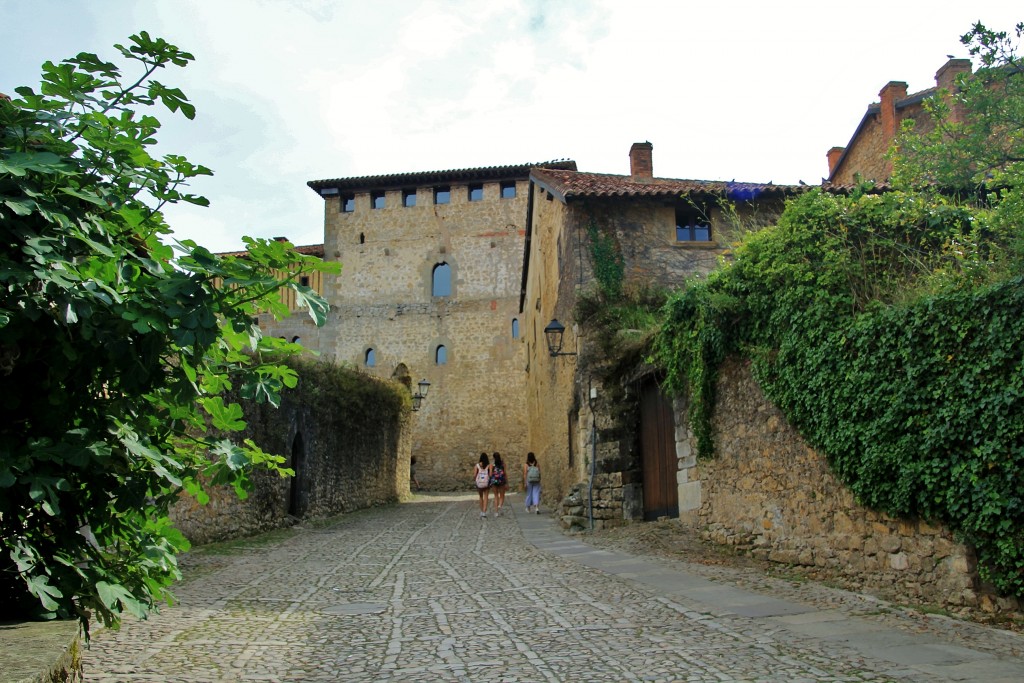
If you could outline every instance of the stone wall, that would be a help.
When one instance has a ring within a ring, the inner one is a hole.
[[[692,456],[693,439],[683,430],[689,445],[680,452],[680,498],[683,520],[700,528],[708,539],[747,550],[762,558],[807,568],[813,576],[839,578],[844,584],[907,600],[994,610],[1018,609],[1017,601],[998,598],[980,582],[971,550],[956,542],[949,530],[922,520],[899,520],[861,506],[831,472],[825,458],[807,445],[762,393],[745,361],[730,360],[721,369],[714,418],[717,453],[713,459],[696,461]]]
[[[338,197],[325,199],[325,258],[342,262],[341,275],[326,282],[326,294],[332,308],[327,323],[319,334],[318,345],[324,355],[383,378],[409,376],[413,384],[424,378],[432,384],[427,398],[411,419],[411,452],[417,459],[417,479],[426,489],[449,490],[472,487],[472,468],[481,451],[507,453],[510,468],[526,454],[525,351],[518,310],[527,184],[519,180],[514,198],[502,198],[500,182],[450,182],[450,204],[434,205],[432,186],[416,187],[416,206],[404,206],[402,189],[383,190],[384,208],[371,208],[370,191],[355,192],[353,211],[341,211]],[[451,268],[451,295],[433,296],[432,287],[433,268],[443,263]],[[480,184],[484,193],[479,201],[469,201],[469,186]],[[374,366],[367,367],[367,350],[374,350]],[[443,345],[446,357],[439,363],[437,351]]]
[[[629,394],[632,388],[620,384],[621,378],[606,387],[602,382],[605,363],[619,360],[598,358],[597,341],[588,337],[589,331],[574,322],[575,308],[580,293],[596,289],[590,242],[590,226],[613,238],[623,258],[625,286],[677,287],[692,275],[709,272],[739,234],[774,221],[782,209],[782,202],[771,198],[737,203],[728,212],[717,206],[708,207],[714,241],[706,243],[676,241],[676,200],[659,198],[593,198],[563,203],[538,186],[532,205],[532,224],[523,310],[527,360],[527,402],[530,448],[546,468],[543,498],[552,505],[563,499],[562,514],[566,526],[579,526],[579,501],[594,498],[595,527],[617,524],[642,516],[642,496],[636,432],[636,397]],[[566,326],[563,349],[580,355],[550,357],[542,329],[555,317]],[[598,436],[596,477],[590,485],[592,402],[595,410]]]
[[[78,619],[37,622],[5,622],[0,630],[0,683],[80,683],[85,680],[82,663],[82,652],[83,644]]]
[[[253,477],[253,490],[247,499],[240,501],[231,487],[211,487],[209,504],[201,505],[184,493],[171,512],[175,524],[192,542],[203,543],[252,534],[292,523],[296,519],[328,516],[398,500],[409,494],[410,441],[406,389],[330,363],[299,363],[300,383],[295,390],[285,392],[280,408],[242,403],[248,428],[235,438],[251,438],[265,451],[283,455],[296,474],[289,479],[259,471]]]
[[[577,289],[586,287],[592,280],[587,254],[582,253],[581,226],[578,215],[560,202],[547,199],[543,190],[537,189],[533,206],[528,275],[523,306],[526,361],[525,367],[528,426],[528,450],[534,452],[542,469],[542,500],[547,507],[562,499],[572,485],[585,477],[588,465],[589,420],[580,414],[581,397],[586,390],[584,379],[576,372],[581,356],[550,356],[543,330],[554,317],[564,323],[563,353],[580,353],[585,342],[578,327],[572,323],[572,307]],[[512,481],[521,480],[521,473]]]

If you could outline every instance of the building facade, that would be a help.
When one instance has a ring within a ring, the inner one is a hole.
[[[923,106],[925,101],[943,93],[949,94],[957,90],[956,80],[959,75],[972,73],[971,60],[951,58],[936,73],[934,87],[909,94],[907,82],[893,81],[886,84],[879,93],[879,102],[870,104],[847,145],[830,149],[827,154],[829,173],[826,181],[834,185],[849,185],[857,182],[857,178],[882,182],[888,180],[892,173],[892,165],[886,155],[900,131],[904,121],[913,120],[915,131],[926,133],[933,129],[934,123]],[[960,117],[955,102],[951,102],[951,115],[954,121]]]
[[[586,518],[596,526],[620,523],[625,520],[679,515],[680,500],[699,506],[688,483],[679,476],[689,458],[679,412],[659,391],[656,376],[643,374],[642,367],[631,381],[602,384],[597,332],[576,317],[579,298],[597,287],[594,240],[610,244],[621,259],[623,288],[679,288],[689,276],[708,273],[743,233],[775,222],[787,197],[807,189],[799,186],[658,178],[653,175],[653,146],[647,142],[634,144],[629,152],[630,175],[584,173],[569,169],[534,169],[530,175],[531,191],[520,309],[526,333],[528,448],[538,454],[544,473],[544,499],[551,506],[564,501],[563,518]],[[553,319],[565,326],[562,351],[576,356],[551,355],[543,332]]]
[[[280,300],[288,309],[291,316],[278,320],[269,312],[259,313],[259,324],[264,333],[296,343],[318,353],[320,346],[321,328],[317,327],[305,308],[299,305],[294,289],[283,287],[280,291]],[[313,271],[297,277],[297,284],[307,287],[322,296],[324,292],[325,274],[318,271]],[[323,259],[324,255],[323,244],[295,246],[294,250],[298,253]],[[245,251],[218,253],[222,257],[246,258],[249,253]],[[291,275],[297,264],[292,263],[292,272],[275,271],[275,276],[283,279]],[[287,237],[275,237],[277,241],[287,241]]]
[[[481,452],[502,452],[512,466],[525,456],[527,428],[525,358],[519,300],[531,164],[522,165],[311,181],[308,185],[324,199],[324,258],[341,262],[341,274],[325,279],[324,294],[331,306],[328,322],[319,332],[318,349],[325,358],[405,383],[413,391],[423,378],[431,384],[427,395],[411,424],[412,455],[417,458],[417,477],[424,487],[436,489],[464,488],[470,480],[472,467]],[[575,169],[573,161],[537,165],[554,169]]]

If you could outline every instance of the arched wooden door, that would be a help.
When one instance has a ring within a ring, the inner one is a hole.
[[[640,407],[640,443],[643,486],[644,520],[655,520],[662,516],[678,517],[677,459],[675,449],[675,428],[672,404],[661,392],[656,382],[650,381],[642,385]]]
[[[305,514],[308,508],[308,485],[306,471],[306,456],[304,442],[301,433],[297,433],[293,440],[291,456],[289,464],[294,473],[290,481],[288,508],[288,515],[301,519]]]

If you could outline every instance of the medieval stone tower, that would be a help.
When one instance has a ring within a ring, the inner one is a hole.
[[[317,347],[325,357],[362,368],[365,372],[401,380],[413,387],[423,378],[431,382],[429,396],[411,419],[412,449],[421,483],[430,488],[463,488],[481,451],[508,453],[510,466],[520,462],[527,442],[525,373],[526,355],[520,329],[519,308],[531,164],[313,181],[308,184],[325,202],[324,259],[341,261],[342,273],[324,281],[324,292],[333,309],[326,327],[320,331]],[[538,164],[544,168],[575,169],[574,161]]]

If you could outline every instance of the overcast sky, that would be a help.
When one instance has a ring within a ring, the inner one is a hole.
[[[0,0],[0,93],[39,82],[39,65],[88,51],[113,59],[112,45],[143,29],[196,55],[193,65],[159,74],[160,81],[181,87],[199,110],[194,122],[162,112],[161,149],[213,168],[216,175],[192,187],[211,200],[211,208],[180,207],[165,212],[176,233],[217,250],[239,249],[241,235],[286,236],[299,245],[322,242],[322,200],[304,183],[315,179],[528,163],[571,157],[583,171],[628,174],[628,150],[633,141],[653,142],[656,177],[816,184],[827,173],[826,150],[846,144],[866,109],[889,80],[906,81],[911,92],[934,86],[934,74],[950,55],[968,57],[958,39],[976,20],[1003,31],[1024,20],[1024,7],[1002,1],[893,0],[844,3],[827,1],[537,0]]]

